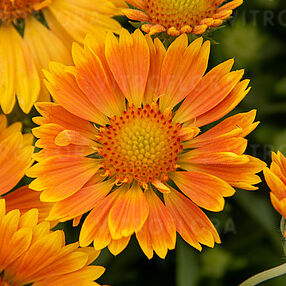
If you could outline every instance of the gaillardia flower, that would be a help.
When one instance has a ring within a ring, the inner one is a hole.
[[[169,250],[175,247],[176,231],[190,244],[200,250],[202,244],[212,247],[220,240],[215,228],[200,208],[220,212],[224,207],[224,198],[234,194],[234,187],[251,190],[257,189],[252,185],[261,181],[255,173],[262,171],[264,164],[259,160],[243,154],[247,144],[245,137],[258,125],[254,121],[255,111],[236,115],[224,120],[215,127],[200,135],[200,127],[220,119],[236,106],[248,92],[248,80],[241,81],[243,71],[231,71],[233,59],[216,67],[204,76],[209,58],[210,44],[200,38],[188,45],[188,40],[185,34],[176,39],[167,51],[158,39],[153,43],[149,35],[144,36],[138,29],[131,35],[123,29],[118,40],[112,33],[95,37],[88,36],[83,49],[75,43],[73,47],[73,57],[75,65],[71,67],[56,63],[50,64],[50,72],[45,72],[48,88],[57,103],[38,103],[37,108],[42,116],[33,119],[39,126],[32,131],[38,139],[36,146],[43,149],[35,156],[39,162],[27,171],[27,175],[36,178],[29,187],[41,192],[41,200],[55,203],[48,219],[64,221],[78,217],[91,210],[83,224],[80,236],[80,246],[88,246],[93,240],[95,249],[101,249],[107,246],[114,255],[125,249],[131,236],[135,234],[144,253],[151,259],[154,250],[163,259]]]
[[[51,232],[49,222],[38,223],[38,209],[32,209],[23,215],[16,209],[6,213],[5,206],[5,200],[1,198],[0,203],[0,286],[22,286],[30,284],[34,286],[66,286],[99,285],[94,280],[101,276],[105,268],[98,266],[90,266],[89,264],[93,262],[99,253],[92,248],[79,248],[77,243],[69,245],[65,245],[65,236],[63,231],[59,231]]]
[[[105,30],[110,30],[114,32],[120,32],[120,24],[111,17],[121,12],[119,10],[126,6],[124,0],[110,0],[106,1],[100,0],[82,0],[78,1],[70,0],[0,0],[0,69],[1,73],[0,80],[0,104],[4,113],[10,113],[16,101],[16,94],[21,109],[26,113],[28,113],[36,101],[49,101],[50,97],[42,81],[42,74],[41,70],[48,67],[49,60],[60,61],[66,64],[71,62],[70,50],[72,41],[83,42],[87,32],[91,32],[99,27]]]
[[[231,1],[221,0],[127,0],[127,2],[134,7],[124,9],[123,12],[129,19],[137,21],[143,22],[142,30],[152,35],[158,33],[167,31],[168,35],[177,36],[182,33],[203,34],[208,28],[220,26],[226,18],[227,19],[232,14],[233,10],[242,4],[244,0],[235,0]]]
[[[286,159],[281,152],[278,151],[277,154],[272,153],[272,160],[270,168],[264,168],[263,173],[264,171],[264,176],[267,184],[271,190],[270,195],[271,201],[274,208],[286,219]]]

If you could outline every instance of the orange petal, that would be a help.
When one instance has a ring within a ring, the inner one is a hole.
[[[192,150],[192,153],[197,154],[194,156],[202,156],[207,153],[230,152],[234,153],[238,155],[242,155],[245,151],[247,146],[247,140],[243,138],[237,137],[239,138],[236,137],[232,138],[227,138],[218,142],[217,141],[204,143],[205,142],[202,142],[195,145],[199,148]],[[192,146],[191,142],[186,142],[182,144],[184,148],[185,149],[190,148],[188,143]]]
[[[88,49],[83,50],[78,44],[73,44],[73,58],[75,63],[76,69],[75,77],[76,77],[78,85],[85,94],[88,99],[104,114],[110,117],[116,115],[120,115],[125,109],[125,98],[113,83],[112,79],[110,79],[104,68],[103,64],[97,55],[93,53]],[[102,95],[106,95],[103,97]]]
[[[227,118],[218,124],[214,127],[200,135],[192,140],[192,147],[194,148],[198,146],[203,142],[205,143],[209,143],[217,141],[223,139],[223,140],[230,137],[245,137],[257,127],[258,123],[252,123],[255,119],[256,113],[256,109],[246,113],[241,113]]]
[[[39,148],[45,148],[39,152],[34,154],[33,158],[39,161],[54,156],[61,154],[64,155],[74,155],[87,156],[95,152],[95,150],[92,146],[80,145],[70,144],[66,146],[61,147],[55,144],[55,140],[59,134],[65,130],[62,126],[50,123],[37,127],[32,130],[34,135],[39,138],[34,145]],[[95,141],[90,141],[93,142]]]
[[[144,97],[144,103],[147,104],[152,104],[152,102],[156,101],[160,94],[159,93],[160,81],[160,77],[162,65],[166,52],[166,50],[162,42],[157,38],[153,42],[152,38],[148,35],[146,37],[147,44],[149,45],[150,55],[150,69]]]
[[[124,193],[121,197],[115,204],[112,208],[109,214],[108,222],[111,235],[113,240],[118,240],[124,237],[128,237],[141,229],[147,218],[149,213],[149,208],[144,194],[142,190],[138,184],[134,183],[132,187],[128,191],[124,190]]]
[[[160,87],[159,94],[161,95],[160,100],[160,109],[164,111],[167,107],[171,108],[183,100],[196,86],[205,72],[207,67],[210,49],[210,44],[208,41],[203,44],[203,39],[201,38],[194,41],[187,47],[187,36],[184,34],[175,40],[168,49],[163,62],[162,67]]]
[[[271,202],[273,206],[276,210],[278,212],[285,218],[286,216],[286,199],[284,198],[281,200],[280,200],[276,197],[275,193],[271,192],[270,195]]]
[[[175,225],[171,216],[169,212],[163,203],[158,197],[152,190],[147,190],[145,193],[149,206],[149,215],[143,227],[140,231],[136,233],[137,239],[143,251],[149,259],[153,257],[153,250],[157,253],[160,258],[164,259],[167,255],[168,249],[174,249],[176,242],[176,230]]]
[[[178,232],[182,237],[185,240],[191,245],[200,251],[202,248],[200,243],[206,245],[210,247],[214,247],[214,242],[220,243],[220,239],[218,234],[210,220],[207,217],[198,207],[183,195],[173,189],[172,192],[164,195],[166,205],[171,214],[173,218]]]
[[[244,74],[243,70],[228,73],[221,75],[215,68],[202,78],[200,82],[192,92],[186,99],[180,107],[175,116],[174,120],[177,122],[185,122],[197,117],[209,111],[216,106],[226,98],[239,82]]]
[[[191,200],[199,206],[212,211],[219,211],[223,210],[225,201],[224,202],[224,197],[234,195],[235,191],[230,185],[221,179],[211,175],[205,173],[197,172],[173,172],[170,177],[176,184],[182,192],[188,196]]]
[[[124,237],[118,240],[112,240],[110,244],[108,246],[109,251],[115,256],[122,252],[127,246],[130,240],[130,236],[128,237]]]
[[[249,83],[249,80],[244,80],[240,82],[239,82],[224,100],[222,101],[212,109],[201,115],[196,118],[196,126],[200,127],[206,125],[215,121],[221,118],[233,110],[249,92],[251,88],[247,88]]]
[[[93,240],[94,243],[94,247],[96,250],[100,250],[106,247],[111,241],[111,237],[108,225],[108,216],[110,211],[116,200],[120,197],[122,187],[117,190],[113,192],[109,195],[103,200],[98,203],[88,215],[83,224],[80,235],[79,240],[81,246],[84,247],[90,245]]]
[[[277,175],[272,172],[269,168],[264,168],[263,171],[266,182],[271,191],[272,191],[279,200],[286,198],[286,186]]]
[[[73,114],[79,117],[92,122],[102,124],[100,125],[105,125],[108,121],[104,114],[97,109],[96,107],[81,90],[78,85],[75,78],[74,74],[75,72],[74,68],[68,68],[61,64],[57,63],[50,63],[49,67],[51,72],[44,71],[45,77],[47,78],[46,85],[49,91],[52,95],[55,100],[59,103],[67,110]]]
[[[26,172],[28,176],[36,178],[30,185],[30,188],[34,190],[40,191],[44,190],[41,195],[41,201],[54,202],[62,200],[72,195],[82,188],[96,173],[100,167],[100,165],[95,158],[86,158],[79,156],[58,156],[56,157],[52,157],[40,162],[32,167]]]
[[[55,220],[66,221],[81,215],[87,212],[93,208],[96,204],[105,198],[113,186],[114,184],[114,180],[110,180],[102,182],[96,184],[90,185],[85,186],[77,192],[68,198],[56,203],[53,207],[51,211],[48,220]]]
[[[107,36],[106,43],[106,57],[110,68],[116,81],[130,104],[134,104],[136,107],[140,107],[143,101],[145,89],[148,78],[150,63],[150,54],[148,45],[145,38],[139,29],[130,35],[125,29],[122,29],[118,42],[117,38],[111,33]]]
[[[227,165],[221,164],[222,165],[198,164],[192,164],[191,162],[188,164],[184,164],[184,168],[188,171],[192,172],[193,171],[197,171],[207,173],[222,179],[227,182],[231,185],[235,187],[247,190],[257,190],[257,187],[253,186],[254,185],[260,183],[261,181],[260,177],[256,174],[263,170],[266,165],[264,162],[254,157],[248,156],[249,161],[244,164]]]

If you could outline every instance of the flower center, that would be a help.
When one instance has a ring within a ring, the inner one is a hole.
[[[146,11],[149,16],[150,16],[152,25],[159,24],[167,28],[175,27],[175,28],[179,29],[186,25],[193,26],[197,25],[205,18],[211,17],[214,13],[218,5],[218,2],[223,2],[220,0],[147,0]]]
[[[179,132],[181,125],[172,123],[172,112],[163,114],[159,111],[157,103],[151,106],[148,105],[142,108],[129,107],[121,116],[112,118],[109,126],[102,128],[100,132],[99,141],[103,146],[99,149],[99,155],[104,156],[103,166],[110,175],[115,175],[118,182],[126,182],[130,183],[134,180],[137,180],[141,186],[146,186],[147,182],[152,182],[155,178],[164,182],[169,179],[168,172],[176,170],[177,154],[182,151],[181,141],[179,136]]]
[[[8,24],[18,19],[23,19],[27,17],[27,15],[31,14],[35,11],[37,11],[48,6],[50,3],[51,5],[51,0],[0,0],[0,19],[2,23]]]

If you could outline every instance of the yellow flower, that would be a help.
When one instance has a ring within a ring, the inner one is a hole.
[[[99,253],[92,248],[78,248],[78,242],[70,245],[65,245],[65,236],[63,231],[59,231],[51,232],[49,222],[38,223],[38,209],[33,209],[21,216],[18,208],[6,213],[4,199],[0,199],[0,286],[23,286],[29,284],[36,286],[68,286],[99,285],[93,281],[102,275],[104,268],[99,266],[89,266],[89,264],[95,260]]]
[[[101,0],[13,0],[0,0],[0,69],[1,73],[0,80],[0,104],[4,113],[10,113],[16,101],[16,94],[21,109],[26,113],[28,113],[36,101],[49,101],[49,94],[42,82],[42,69],[47,67],[50,61],[60,61],[66,64],[71,63],[70,48],[73,41],[83,42],[87,32],[91,32],[99,27],[105,30],[110,30],[114,32],[118,32],[120,28],[120,24],[111,17],[119,13],[120,9],[126,5],[122,0],[111,0],[107,1]]]
[[[127,2],[135,7],[133,8],[124,9],[123,12],[129,19],[146,23],[142,26],[142,30],[153,35],[153,34],[167,31],[168,35],[177,36],[183,33],[202,34],[210,27],[216,27],[221,25],[225,19],[226,19],[232,14],[232,10],[239,6],[243,3],[243,0],[234,0],[224,4],[225,0],[127,0]]]
[[[80,246],[86,246],[93,242],[96,249],[101,249],[107,246],[113,254],[118,254],[126,247],[131,236],[135,234],[144,253],[151,259],[154,251],[164,259],[168,250],[175,247],[177,231],[192,247],[202,250],[201,244],[212,247],[221,241],[214,227],[200,207],[212,211],[222,211],[224,207],[224,197],[232,196],[236,190],[232,187],[254,190],[261,179],[256,175],[266,165],[259,160],[244,154],[247,144],[245,137],[256,128],[255,111],[236,115],[226,119],[213,128],[200,135],[201,127],[220,119],[232,110],[248,93],[249,80],[242,80],[243,70],[232,71],[233,59],[220,64],[205,75],[210,51],[210,43],[200,38],[188,45],[187,35],[179,36],[167,50],[158,38],[153,42],[149,35],[144,36],[138,29],[133,35],[122,29],[118,40],[112,33],[87,37],[84,49],[75,43],[73,50],[74,66],[67,66],[57,63],[50,64],[50,72],[45,72],[49,89],[57,103],[38,103],[37,108],[41,116],[33,119],[39,126],[32,131],[38,139],[36,146],[43,149],[34,157],[38,162],[26,174],[36,179],[30,184],[30,188],[42,192],[40,200],[55,203],[48,219],[64,221],[78,217],[91,210],[83,224],[80,236]]]

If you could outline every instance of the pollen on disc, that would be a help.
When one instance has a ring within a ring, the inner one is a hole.
[[[151,106],[148,105],[142,108],[129,107],[121,116],[112,118],[110,125],[101,129],[99,142],[103,145],[99,150],[99,154],[104,158],[103,165],[110,175],[115,175],[119,182],[131,182],[134,180],[138,181],[140,185],[144,185],[156,179],[163,181],[168,181],[168,172],[176,170],[177,155],[182,149],[179,134],[181,124],[172,124],[172,114],[161,114],[156,103]]]

